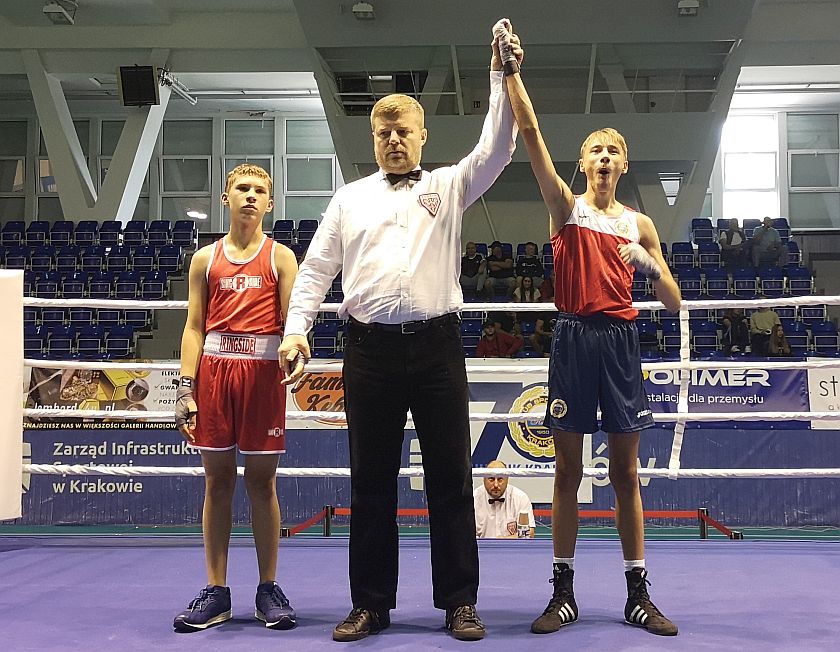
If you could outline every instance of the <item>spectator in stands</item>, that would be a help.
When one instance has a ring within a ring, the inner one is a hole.
[[[721,343],[723,351],[728,355],[743,352],[750,343],[749,328],[749,321],[744,314],[743,308],[731,308],[726,311],[721,321],[722,331]]]
[[[514,357],[517,352],[521,349],[523,344],[521,339],[508,334],[501,330],[496,328],[496,324],[491,319],[485,322],[483,329],[483,334],[476,348],[475,357],[492,358],[507,358]]]
[[[738,268],[744,265],[745,259],[746,235],[736,218],[729,219],[729,228],[721,232],[718,239],[721,250],[721,260],[724,266],[728,268]]]
[[[547,277],[543,279],[539,288],[543,303],[544,302],[553,302],[555,291],[555,275],[553,267],[552,267]]]
[[[768,344],[768,355],[772,357],[785,357],[791,355],[791,348],[785,335],[783,326],[781,323],[774,326],[771,333]]]
[[[483,290],[486,277],[486,262],[482,254],[477,252],[475,243],[471,241],[466,243],[465,250],[465,254],[461,259],[461,268],[459,281],[463,292],[466,296],[473,295]]]
[[[774,328],[782,323],[777,313],[768,307],[764,306],[752,313],[750,317],[750,331],[751,351],[754,355],[767,356],[769,352],[769,340]],[[757,295],[757,298],[767,298],[763,295]]]
[[[537,317],[535,325],[535,331],[530,337],[531,344],[535,351],[544,357],[549,357],[551,344],[556,323],[557,313],[542,313]]]
[[[499,287],[504,288],[506,297],[510,297],[516,283],[514,264],[512,257],[504,253],[501,242],[495,240],[490,247],[491,252],[487,259],[487,278],[485,282],[485,295],[488,300],[493,300],[496,288]]]
[[[277,352],[298,267],[291,250],[265,236],[262,230],[263,217],[273,206],[271,178],[263,168],[245,163],[230,171],[221,201],[230,208],[230,230],[223,238],[198,250],[190,263],[188,310],[181,345],[181,376],[176,396],[175,422],[184,438],[200,451],[205,474],[205,491],[202,523],[208,584],[174,621],[176,631],[195,632],[231,619],[230,590],[226,583],[231,527],[231,506],[237,482],[237,448],[243,454],[246,486],[249,500],[260,581],[256,591],[256,617],[277,630],[295,627],[296,615],[275,579],[281,518],[276,489],[276,471],[280,453],[285,452],[285,422],[286,390]],[[254,283],[236,284],[245,279]]]
[[[500,330],[521,340],[522,339],[521,328],[519,321],[518,313],[514,311],[495,311],[488,314],[488,320],[494,322],[498,332]]]
[[[784,266],[786,262],[787,254],[786,248],[782,242],[779,232],[772,225],[772,219],[769,217],[765,217],[762,224],[754,230],[751,242],[751,251],[753,266],[758,267],[764,265]]]
[[[503,539],[520,538],[519,518],[523,513],[527,519],[527,538],[533,538],[535,533],[535,524],[532,503],[525,492],[509,483],[508,476],[485,477],[482,484],[473,491],[476,520],[476,537],[481,538],[492,538]],[[506,468],[505,463],[495,460],[488,464],[487,468]]]
[[[512,298],[514,302],[521,303],[538,303],[542,301],[542,296],[539,290],[535,288],[534,282],[534,278],[530,276],[522,276],[519,279],[516,287],[513,292]]]
[[[533,242],[527,242],[525,245],[525,251],[524,255],[518,257],[516,264],[516,283],[518,287],[521,283],[521,280],[525,277],[531,277],[532,281],[535,286],[541,281],[544,271],[542,263],[537,254],[537,245]]]

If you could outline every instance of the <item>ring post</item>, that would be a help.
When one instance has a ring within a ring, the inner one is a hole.
[[[0,303],[3,307],[0,317],[0,356],[5,368],[0,377],[0,520],[19,518],[22,512],[22,485],[23,439],[22,434],[23,398],[23,270],[0,270]]]

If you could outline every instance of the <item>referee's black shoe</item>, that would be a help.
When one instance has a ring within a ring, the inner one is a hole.
[[[573,590],[574,571],[565,563],[554,563],[553,568],[553,577],[548,581],[554,585],[552,597],[542,615],[531,624],[531,633],[542,634],[557,632],[562,626],[575,622],[578,618],[578,608],[575,601]]]
[[[459,607],[446,609],[446,614],[445,627],[450,631],[455,639],[468,641],[479,640],[484,638],[486,631],[484,625],[478,615],[474,605],[465,605]]]
[[[388,611],[378,612],[374,610],[362,608],[353,608],[346,618],[334,628],[332,637],[334,641],[345,642],[356,641],[364,638],[371,634],[376,634],[390,626],[390,617]]]

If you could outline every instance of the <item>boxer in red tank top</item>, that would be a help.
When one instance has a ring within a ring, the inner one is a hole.
[[[583,433],[598,430],[597,413],[601,409],[601,428],[607,432],[610,458],[610,480],[616,496],[616,523],[621,541],[628,595],[624,613],[625,621],[659,635],[677,635],[678,627],[659,611],[648,597],[644,553],[643,515],[637,468],[640,429],[654,425],[642,383],[640,354],[631,291],[634,268],[652,279],[658,297],[669,311],[678,311],[682,297],[661,253],[658,234],[650,217],[626,208],[615,199],[619,178],[628,171],[627,147],[623,137],[613,129],[599,129],[588,136],[580,149],[579,171],[586,175],[587,190],[577,199],[556,172],[520,74],[513,71],[505,77],[512,108],[550,216],[549,228],[556,272],[555,304],[559,311],[549,366],[549,403],[545,422],[552,431],[556,457],[553,514],[553,595],[543,613],[532,623],[531,631],[538,634],[554,632],[579,618],[573,590],[574,555],[578,526],[577,492],[582,476]]]
[[[176,631],[199,631],[231,619],[230,591],[226,584],[229,541],[232,523],[231,506],[237,478],[237,449],[244,455],[245,481],[250,504],[260,580],[255,597],[255,615],[269,627],[288,630],[296,624],[295,613],[275,579],[281,515],[276,492],[276,470],[280,453],[285,452],[285,387],[277,353],[297,267],[295,255],[286,247],[269,239],[262,231],[263,216],[273,208],[271,177],[262,168],[244,163],[229,174],[222,200],[230,209],[230,230],[223,238],[196,251],[189,269],[189,301],[187,319],[182,339],[181,375],[176,406],[176,422],[184,437],[200,451],[205,472],[203,527],[208,584],[173,623]]]

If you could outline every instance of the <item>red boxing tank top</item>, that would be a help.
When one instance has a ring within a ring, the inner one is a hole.
[[[232,259],[226,254],[223,237],[212,245],[211,259],[207,270],[208,296],[205,323],[205,333],[210,331],[256,334],[281,334],[283,322],[278,292],[278,274],[274,261],[274,248],[277,244],[265,235],[261,244],[255,254],[248,259],[239,261]]]
[[[612,317],[628,320],[635,319],[638,313],[632,306],[632,284],[634,268],[621,260],[618,251],[618,245],[633,242],[638,243],[640,239],[636,212],[626,207],[621,216],[606,216],[598,213],[577,196],[569,221],[551,238],[555,271],[555,305],[559,311],[584,317],[599,313]]]

